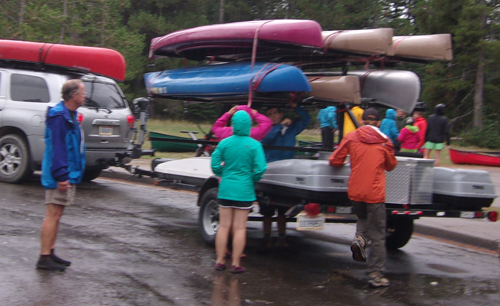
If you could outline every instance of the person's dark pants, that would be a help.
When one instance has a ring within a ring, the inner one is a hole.
[[[353,212],[357,215],[358,219],[356,229],[356,236],[361,236],[367,244],[371,240],[371,251],[368,257],[367,267],[369,273],[375,272],[379,272],[383,273],[385,271],[386,257],[386,249],[385,245],[386,235],[386,214],[385,203],[380,203],[374,204],[361,202],[351,201],[353,208]]]
[[[334,136],[333,129],[332,129],[328,127],[325,127],[321,128],[322,139],[323,145],[322,149],[326,151],[333,151],[334,143]]]

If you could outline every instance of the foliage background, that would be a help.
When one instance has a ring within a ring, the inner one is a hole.
[[[148,59],[149,42],[152,38],[165,35],[177,30],[215,23],[277,18],[310,19],[318,21],[324,30],[340,30],[385,27],[393,27],[396,35],[452,33],[455,59],[450,62],[434,62],[427,65],[403,64],[395,68],[415,71],[421,79],[422,87],[421,100],[429,106],[429,115],[436,104],[445,103],[447,116],[451,119],[453,132],[457,135],[474,127],[493,126],[499,122],[498,101],[500,92],[500,45],[497,38],[499,31],[499,4],[495,0],[261,0],[3,0],[0,3],[0,38],[105,47],[117,50],[125,56],[127,63],[126,81],[121,85],[129,101],[136,97],[145,95],[143,76],[145,72],[177,68],[186,64],[180,59],[162,59],[151,63]],[[186,106],[162,101],[154,104],[153,115],[157,117],[168,114],[169,118],[186,118]],[[211,119],[212,114],[203,113],[204,118]],[[199,64],[191,61],[188,65]]]

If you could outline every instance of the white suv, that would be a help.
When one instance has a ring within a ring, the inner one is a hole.
[[[122,92],[113,79],[87,74],[60,72],[51,72],[35,71],[0,67],[0,181],[11,183],[19,183],[29,178],[33,171],[40,169],[45,145],[44,142],[45,118],[48,107],[53,106],[62,100],[61,93],[62,86],[65,81],[72,78],[79,78],[84,82],[87,95],[86,104],[78,109],[82,126],[85,134],[87,166],[83,180],[91,180],[99,176],[101,170],[112,165],[120,165],[123,158],[128,157],[132,145],[129,140],[130,128],[134,122],[134,117]]]

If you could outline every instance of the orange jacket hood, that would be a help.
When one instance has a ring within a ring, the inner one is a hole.
[[[388,138],[386,135],[381,132],[379,128],[373,126],[367,125],[368,126],[363,126],[359,128],[355,131],[357,138],[362,142],[368,144],[378,144],[386,142]]]

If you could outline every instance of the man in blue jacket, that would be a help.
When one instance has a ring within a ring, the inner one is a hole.
[[[310,116],[303,108],[292,102],[290,106],[298,117],[295,121],[290,118],[285,118],[284,112],[276,107],[271,108],[266,111],[266,115],[271,119],[273,126],[266,136],[260,141],[264,145],[286,146],[293,147],[296,145],[296,136],[304,130],[309,124],[311,120]],[[282,247],[287,247],[286,236],[286,220],[285,213],[287,209],[286,207],[276,207],[272,205],[268,205],[264,203],[259,203],[260,208],[260,212],[263,216],[264,244],[266,248],[272,247],[271,236],[272,218],[277,208],[278,212],[277,222],[278,226],[279,237],[277,246]],[[274,150],[265,150],[266,159],[267,163],[275,161],[294,158],[294,151]]]
[[[86,96],[84,85],[82,81],[77,79],[73,79],[63,83],[62,92],[63,101],[48,109],[46,117],[45,144],[44,157],[42,163],[42,174],[41,181],[46,190],[45,195],[46,213],[41,229],[41,253],[36,268],[55,271],[63,271],[72,263],[56,256],[54,250],[60,220],[65,207],[74,203],[75,189],[75,184],[81,182],[85,168],[85,148],[82,130],[77,120],[77,109],[84,104]]]

